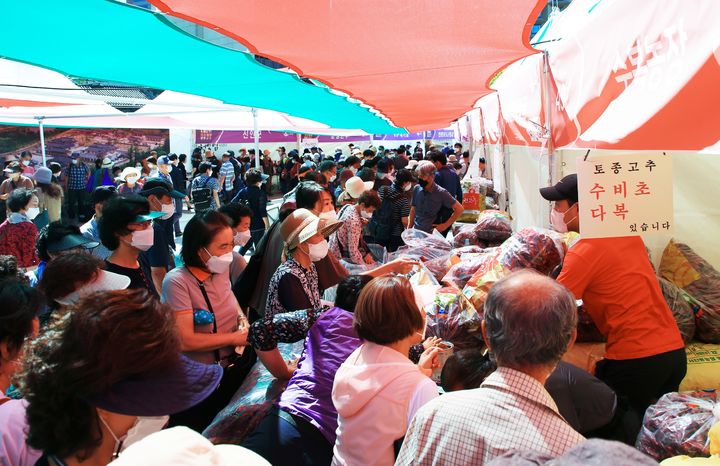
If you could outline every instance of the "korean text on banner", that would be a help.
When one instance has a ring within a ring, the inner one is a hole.
[[[673,215],[672,156],[660,153],[640,153],[620,156],[592,156],[587,160],[583,157],[578,157],[577,166],[579,199],[580,233],[585,238],[640,236],[660,233],[666,235],[672,234],[674,219]]]

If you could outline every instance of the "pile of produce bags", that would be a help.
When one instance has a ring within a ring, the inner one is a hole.
[[[502,278],[518,270],[530,268],[549,276],[562,262],[565,252],[565,248],[562,235],[548,230],[536,228],[525,228],[514,234],[498,248],[496,252],[483,260],[481,265],[467,283],[461,293],[481,312],[490,287]]]
[[[456,248],[473,245],[483,248],[499,246],[512,235],[512,229],[509,216],[506,212],[494,210],[486,210],[480,214],[476,224],[459,226],[455,232],[454,230],[453,245]]]
[[[720,273],[688,246],[684,244],[671,241],[666,248],[662,257],[659,269],[659,275],[683,290],[685,299],[694,309],[696,320],[696,336],[698,340],[707,343],[720,343]]]

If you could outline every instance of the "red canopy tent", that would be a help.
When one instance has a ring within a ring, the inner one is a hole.
[[[471,109],[478,98],[490,91],[486,85],[496,71],[511,62],[536,52],[528,43],[530,30],[545,2],[537,0],[506,0],[500,5],[495,0],[423,0],[418,2],[375,0],[362,2],[346,1],[294,2],[279,0],[207,0],[200,2],[181,0],[151,0],[161,11],[217,30],[243,43],[255,53],[285,64],[302,76],[318,80],[370,105],[381,112],[396,125],[414,131],[445,127]]]
[[[508,144],[539,146],[541,142],[533,128],[541,130],[549,116],[554,148],[587,148],[633,150],[704,150],[717,145],[720,140],[720,113],[716,110],[720,102],[720,30],[715,26],[720,20],[720,3],[713,0],[699,0],[691,5],[679,1],[657,2],[651,0],[619,1],[576,0],[555,19],[542,39],[547,42],[541,46],[548,52],[549,72],[544,90],[542,56],[531,56],[508,67],[493,86],[498,92],[505,122],[505,137]],[[486,96],[478,104],[481,108],[494,105],[498,97]]]

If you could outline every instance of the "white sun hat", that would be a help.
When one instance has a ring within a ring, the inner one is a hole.
[[[130,284],[130,278],[126,276],[100,269],[98,275],[94,281],[81,285],[77,290],[63,297],[56,299],[59,304],[66,305],[71,305],[83,297],[95,292],[119,290],[126,289]]]
[[[354,176],[347,180],[345,185],[345,189],[350,196],[355,199],[358,199],[363,193],[372,189],[374,185],[374,181],[363,182],[360,177]]]
[[[162,465],[185,466],[270,466],[269,462],[254,452],[238,445],[215,445],[200,434],[184,426],[177,426],[154,433],[131,445],[120,454],[119,458],[111,463],[114,466],[155,466]]]

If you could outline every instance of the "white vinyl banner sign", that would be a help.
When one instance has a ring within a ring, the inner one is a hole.
[[[653,152],[624,155],[602,155],[586,157],[578,157],[577,162],[580,220],[580,233],[583,238],[638,236],[661,233],[667,235],[672,233],[673,221],[672,156]]]

